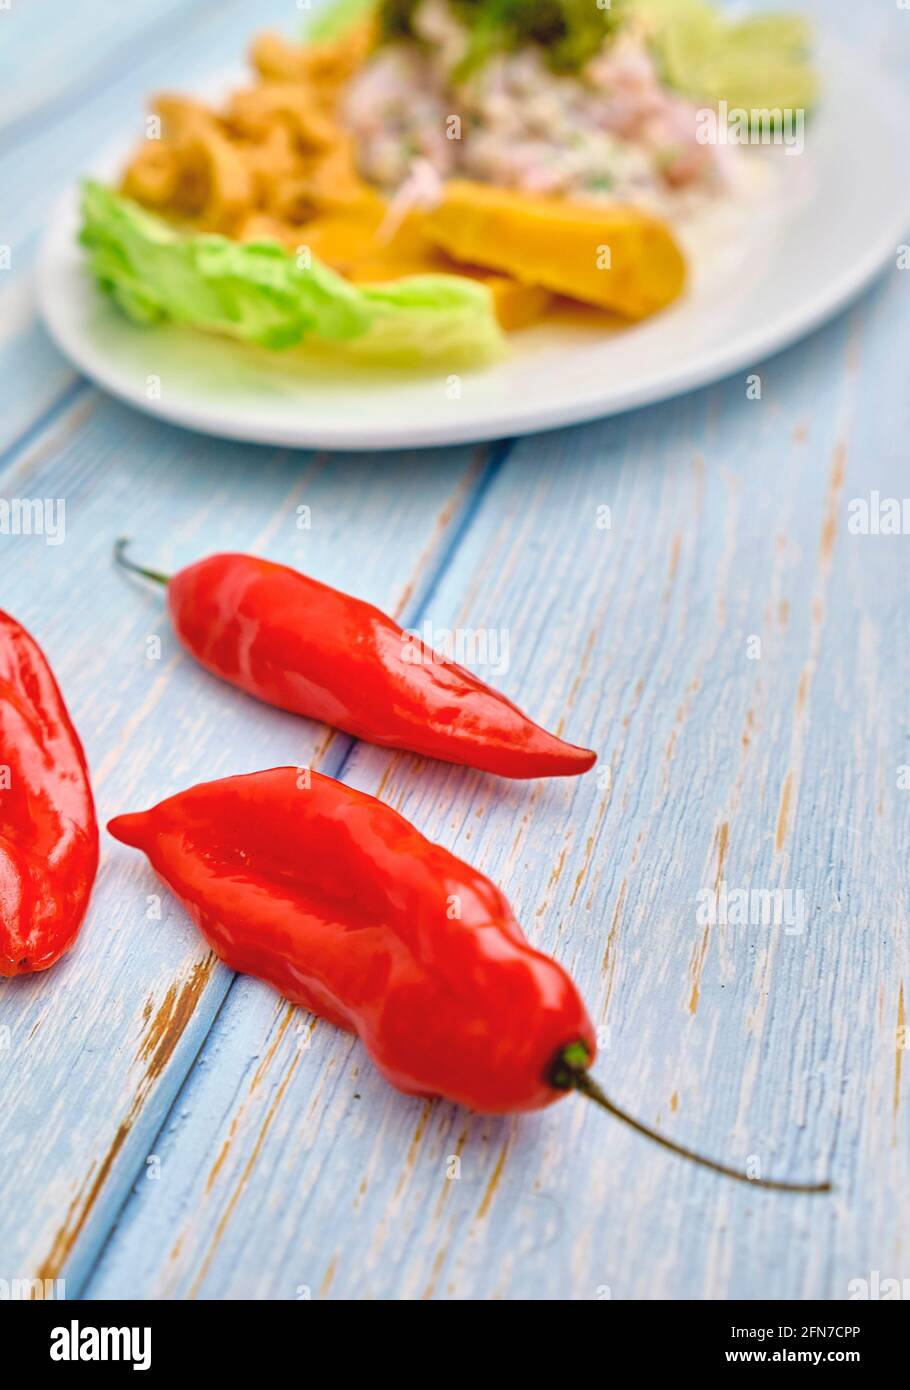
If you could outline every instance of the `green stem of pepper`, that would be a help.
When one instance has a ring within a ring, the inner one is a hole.
[[[587,1069],[590,1061],[588,1049],[583,1043],[578,1042],[565,1047],[557,1056],[547,1076],[549,1084],[558,1090],[574,1090],[584,1095],[639,1133],[671,1152],[727,1177],[764,1189],[797,1193],[826,1193],[832,1190],[830,1182],[819,1183],[792,1183],[751,1177],[744,1172],[717,1162],[676,1143],[637,1120],[615,1105],[604,1093]]]
[[[126,550],[130,543],[130,537],[120,537],[114,544],[114,561],[129,571],[158,584],[165,586],[170,582],[170,577],[160,572],[140,566],[126,556]]]

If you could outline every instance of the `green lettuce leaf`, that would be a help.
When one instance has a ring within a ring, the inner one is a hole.
[[[238,243],[219,235],[185,233],[96,181],[83,184],[81,244],[86,248],[90,268],[101,286],[133,321],[146,324],[169,322],[193,326],[272,349],[324,344],[364,361],[473,363],[487,360],[502,350],[502,338],[488,288],[461,276],[425,275],[381,285],[353,285],[318,261],[302,268],[294,255],[275,242]]]

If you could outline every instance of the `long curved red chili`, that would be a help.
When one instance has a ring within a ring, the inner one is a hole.
[[[32,637],[14,618],[0,611],[0,977],[48,969],[71,946],[84,919],[98,864],[99,836],[84,753],[48,663]]]
[[[577,989],[563,967],[528,944],[502,893],[490,880],[423,835],[397,812],[371,796],[313,771],[279,768],[197,785],[144,812],[117,816],[108,827],[116,839],[144,851],[158,873],[185,905],[216,954],[232,968],[264,979],[293,1002],[358,1035],[386,1080],[405,1093],[448,1099],[485,1114],[539,1110],[576,1088],[663,1146],[735,1178],[745,1175],[685,1150],[617,1109],[588,1074],[596,1049],[595,1033]],[[788,1183],[756,1182],[760,1186],[789,1188]],[[794,1190],[823,1190],[797,1184]]]
[[[517,706],[470,672],[409,635],[375,606],[336,590],[287,566],[242,554],[218,554],[198,562],[169,577],[133,564],[124,557],[125,540],[116,548],[117,560],[135,572],[167,585],[167,605],[179,640],[205,668],[268,704],[327,723],[370,743],[407,750],[515,779],[570,775],[586,772],[597,761],[595,753],[560,740],[530,720]]]

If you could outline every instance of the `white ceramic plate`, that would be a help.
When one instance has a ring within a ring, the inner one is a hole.
[[[775,196],[734,234],[717,229],[705,238],[697,281],[678,305],[641,325],[612,332],[578,322],[548,323],[509,336],[509,356],[490,368],[463,373],[455,386],[446,373],[341,368],[244,347],[197,332],[172,328],[142,329],[130,323],[101,295],[84,268],[77,244],[77,189],[63,198],[44,240],[38,271],[39,302],[46,324],[60,347],[82,371],[117,397],[174,423],[229,438],[290,446],[368,450],[447,444],[516,435],[596,418],[673,396],[747,368],[818,326],[862,290],[885,265],[892,264],[910,225],[910,183],[906,157],[910,104],[897,85],[871,62],[830,41],[820,51],[825,103],[807,127],[805,154],[788,158],[781,149],[758,154],[776,160]],[[88,172],[109,179],[123,165],[133,142],[129,139]]]

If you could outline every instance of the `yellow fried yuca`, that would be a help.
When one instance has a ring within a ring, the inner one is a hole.
[[[500,271],[528,285],[537,286],[635,319],[653,313],[679,297],[685,282],[685,260],[668,227],[657,218],[630,206],[590,204],[523,194],[475,182],[456,180],[445,185],[443,202],[426,220],[426,234],[456,260]]]

